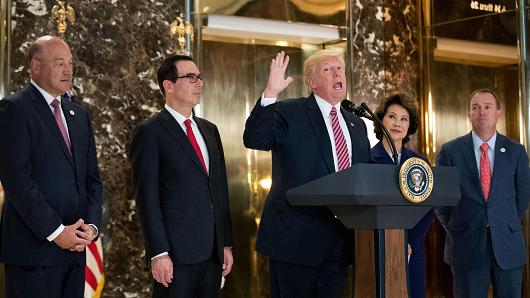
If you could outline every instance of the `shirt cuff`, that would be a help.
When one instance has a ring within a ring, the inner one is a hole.
[[[93,227],[95,227],[93,228],[97,231],[96,232],[93,238],[92,239],[92,240],[97,238],[98,234],[99,236],[99,231],[97,227],[93,224],[88,224]]]
[[[65,226],[61,224],[52,234],[47,237],[47,239],[50,243],[51,242],[58,236],[59,236],[60,232],[61,234],[65,227]]]
[[[262,93],[260,104],[263,107],[265,107],[276,102],[277,98],[278,97],[274,97],[270,98],[264,97],[264,93]]]
[[[153,259],[163,256],[167,256],[168,254],[168,252],[163,252],[151,258],[151,260],[155,260]]]

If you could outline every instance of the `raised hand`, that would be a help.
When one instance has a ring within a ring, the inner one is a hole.
[[[293,81],[292,77],[285,78],[285,74],[289,61],[289,56],[285,55],[284,51],[277,54],[276,58],[272,59],[270,69],[269,77],[267,86],[264,93],[264,97],[270,98],[277,97],[279,93],[286,89],[289,84]]]

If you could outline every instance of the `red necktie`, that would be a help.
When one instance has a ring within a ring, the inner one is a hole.
[[[50,105],[53,107],[54,111],[54,117],[59,128],[66,145],[70,153],[71,153],[71,146],[68,134],[67,133],[66,129],[61,116],[61,110],[59,105],[59,101],[55,98]]]
[[[482,151],[480,158],[480,180],[485,199],[487,202],[491,184],[491,169],[490,162],[488,156],[488,151],[489,147],[487,143],[483,143],[480,147],[481,153]]]
[[[191,120],[187,118],[184,122],[186,126],[186,133],[190,142],[194,149],[200,161],[204,171],[208,176],[208,173],[204,160],[201,150],[198,144],[192,129],[191,124]]]
[[[330,114],[332,122],[332,128],[334,136],[335,144],[335,148],[337,156],[338,164],[338,171],[348,168],[350,165],[350,161],[346,141],[339,123],[337,112],[335,107],[332,107]]]

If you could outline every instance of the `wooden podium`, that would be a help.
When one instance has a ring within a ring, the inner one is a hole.
[[[455,206],[460,199],[459,183],[456,168],[448,167],[433,167],[434,183],[432,192],[428,199],[421,203],[412,203],[405,199],[401,193],[398,182],[399,165],[357,164],[348,169],[328,175],[287,191],[287,197],[291,205],[320,206],[327,206],[347,228],[356,229],[355,248],[354,297],[409,297],[407,288],[407,253],[404,229],[411,229],[434,206]]]

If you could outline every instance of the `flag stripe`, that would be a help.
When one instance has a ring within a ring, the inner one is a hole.
[[[96,290],[98,286],[98,283],[94,275],[90,269],[91,268],[85,267],[85,282],[88,283],[93,290]]]
[[[94,275],[96,280],[99,281],[103,273],[99,271],[99,269],[96,264],[96,261],[93,255],[89,250],[86,255],[86,267],[90,269]]]
[[[103,264],[102,259],[96,245],[96,242],[92,242],[88,247],[90,251],[94,257],[99,270],[102,273],[104,269],[103,268]]]

